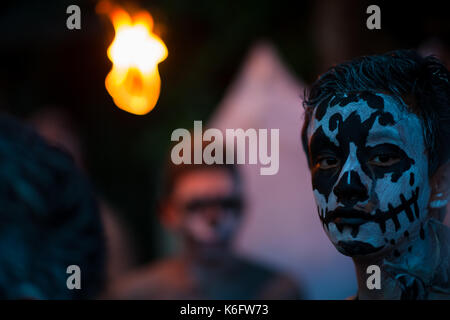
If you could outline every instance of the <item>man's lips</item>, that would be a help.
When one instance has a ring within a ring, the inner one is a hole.
[[[382,233],[386,233],[386,222],[391,219],[397,232],[401,227],[398,215],[404,211],[407,219],[411,222],[420,217],[420,212],[418,204],[419,187],[415,187],[417,188],[411,193],[411,197],[407,200],[403,194],[399,195],[400,200],[400,204],[395,207],[389,203],[388,206],[388,210],[384,211],[377,209],[371,214],[361,210],[357,210],[353,208],[340,207],[332,211],[328,211],[328,209],[318,209],[320,218],[324,226],[328,229],[328,224],[334,221],[340,232],[344,225],[351,225],[357,235],[358,226],[370,221],[378,224]]]
[[[360,225],[365,223],[369,221],[364,219],[358,218],[347,218],[339,217],[332,221],[336,224],[340,224],[355,225]]]
[[[373,221],[373,217],[369,213],[351,208],[340,207],[333,211],[328,213],[327,218],[328,222],[334,222],[335,224],[356,225],[360,225],[370,221]]]

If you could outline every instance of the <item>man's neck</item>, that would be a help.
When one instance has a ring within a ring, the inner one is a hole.
[[[400,283],[396,277],[401,273],[405,273],[414,276],[420,276],[421,280],[425,280],[429,277],[431,277],[434,270],[432,262],[435,258],[436,252],[433,248],[433,241],[428,227],[424,225],[422,237],[420,231],[410,237],[409,241],[405,241],[397,245],[395,249],[391,252],[380,255],[368,257],[353,257],[356,271],[358,286],[358,299],[400,299],[408,294],[405,290],[405,286]],[[375,265],[380,267],[381,275],[381,289],[368,289],[367,280],[371,275],[367,270],[370,265]],[[402,270],[407,272],[401,272]]]

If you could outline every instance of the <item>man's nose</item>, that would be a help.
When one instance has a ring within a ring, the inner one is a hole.
[[[333,191],[337,197],[337,201],[345,206],[351,207],[355,205],[359,202],[365,201],[369,199],[367,188],[363,185],[359,176],[357,172],[353,171],[349,171],[344,173],[338,183],[335,187]]]
[[[218,206],[214,206],[207,208],[204,213],[205,218],[211,226],[215,227],[223,218],[224,213],[223,212],[222,208],[221,208]]]

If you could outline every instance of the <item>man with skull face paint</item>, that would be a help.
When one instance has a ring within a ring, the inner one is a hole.
[[[305,102],[305,120],[302,132],[303,146],[308,157],[312,180],[312,185],[320,219],[328,236],[337,249],[354,260],[358,282],[358,299],[450,299],[450,231],[442,223],[448,198],[450,149],[447,145],[450,138],[450,96],[449,71],[436,59],[431,57],[423,58],[412,51],[401,50],[381,55],[362,57],[331,68],[314,83]],[[368,275],[366,271],[369,265],[378,265],[381,270],[381,290],[369,290],[366,283]]]

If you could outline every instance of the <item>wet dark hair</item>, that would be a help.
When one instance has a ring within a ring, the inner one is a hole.
[[[103,287],[104,261],[105,252],[102,227],[96,200],[89,184],[76,167],[72,158],[64,152],[48,144],[30,128],[9,117],[0,116],[0,299],[81,299],[95,297]],[[66,282],[71,273],[65,273],[69,265],[78,265],[81,270],[81,289],[68,290]]]
[[[303,147],[309,159],[309,154],[307,136],[307,130],[316,106],[328,108],[331,99],[335,96],[340,97],[344,95],[367,92],[376,93],[384,93],[403,100],[414,113],[422,118],[425,142],[428,149],[429,161],[429,174],[433,174],[438,167],[450,159],[450,73],[438,59],[432,56],[422,57],[413,50],[398,50],[383,54],[360,57],[332,67],[315,81],[308,92],[305,91],[304,105],[305,109],[305,119],[302,131],[302,139]]]

